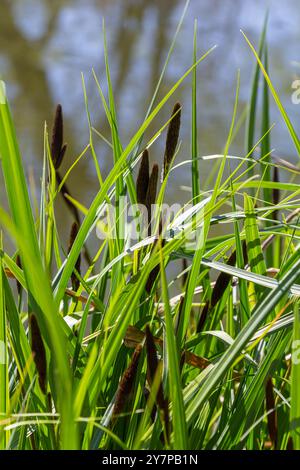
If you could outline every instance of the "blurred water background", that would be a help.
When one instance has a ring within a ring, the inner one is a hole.
[[[102,85],[106,84],[102,36],[102,17],[106,20],[110,63],[117,106],[120,132],[124,146],[142,122],[164,62],[185,2],[179,0],[0,0],[0,75],[6,82],[22,154],[27,164],[27,173],[38,186],[41,173],[43,154],[43,129],[45,121],[51,126],[55,106],[59,101],[63,106],[65,118],[65,139],[68,143],[68,153],[63,168],[67,169],[88,142],[88,129],[82,89],[81,71],[85,77],[93,126],[109,139],[108,129],[91,71],[94,67]],[[257,47],[266,11],[269,7],[268,41],[270,57],[270,74],[297,131],[300,131],[300,106],[293,105],[291,99],[291,84],[299,74],[300,15],[299,0],[274,1],[260,0],[191,0],[185,19],[160,92],[161,97],[192,63],[193,19],[198,18],[198,42],[199,56],[216,43],[219,47],[198,67],[199,154],[204,155],[222,153],[229,127],[233,105],[237,70],[241,69],[240,115],[245,107],[250,93],[251,78],[255,61],[240,32],[241,27]],[[168,118],[175,100],[180,100],[183,106],[181,138],[183,143],[178,159],[190,159],[191,81],[187,79],[176,95],[160,114],[151,129],[154,133]],[[98,188],[97,180],[91,157],[88,153],[71,175],[69,184],[75,197],[88,206]],[[296,163],[297,157],[285,127],[271,98],[271,121],[277,123],[270,139],[277,154]],[[168,195],[174,201],[189,200],[186,187],[190,185],[189,167],[185,166],[173,173]],[[112,165],[112,157],[109,147],[95,135],[95,143],[101,169],[105,177]],[[230,153],[243,155],[244,143],[244,130],[237,135]],[[161,162],[163,150],[163,138],[151,148],[151,160]],[[70,225],[71,217],[60,201],[58,205],[58,216],[67,229]],[[211,162],[200,165],[201,180],[205,181],[211,168]]]

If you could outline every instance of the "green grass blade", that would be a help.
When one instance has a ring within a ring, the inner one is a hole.
[[[198,164],[198,140],[197,133],[198,135],[197,120],[197,68],[195,67],[193,71],[192,86],[192,125],[191,146],[192,168],[192,191],[193,203],[196,204],[199,200],[200,190]],[[193,60],[194,65],[197,60],[197,20],[195,20],[194,27],[194,37]]]
[[[228,370],[239,356],[249,340],[263,321],[272,311],[285,294],[288,293],[293,283],[298,276],[300,265],[300,259],[299,259],[285,275],[274,290],[267,295],[264,299],[257,304],[252,313],[252,316],[248,322],[238,335],[232,346],[230,346],[225,357],[213,368],[213,372],[208,377],[194,399],[191,402],[188,407],[186,413],[188,423],[194,414],[198,411],[205,402],[211,393],[220,382]]]
[[[246,41],[254,55],[261,70],[264,76],[270,91],[272,95],[280,113],[286,125],[294,144],[299,157],[300,157],[300,142],[293,125],[284,108],[279,97],[265,68],[254,47],[243,31],[241,31]]]
[[[294,329],[293,333],[292,354],[292,361],[291,384],[291,399],[290,422],[290,427],[291,433],[293,440],[294,450],[300,450],[300,403],[299,392],[300,370],[299,350],[300,342],[300,328],[299,305],[297,301],[294,306]]]
[[[179,358],[172,318],[170,309],[168,288],[164,264],[164,260],[160,249],[160,266],[162,289],[162,293],[164,302],[164,306],[166,335],[166,344],[168,369],[169,385],[172,402],[172,407],[174,442],[174,448],[180,450],[184,450],[188,448],[187,432],[185,415],[179,366]]]

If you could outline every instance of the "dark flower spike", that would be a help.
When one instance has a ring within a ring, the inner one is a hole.
[[[34,314],[30,314],[29,318],[29,322],[31,338],[31,348],[34,360],[38,374],[38,378],[40,387],[43,393],[46,394],[47,384],[47,369],[46,354],[44,345],[39,326],[36,318]]]
[[[147,379],[150,386],[152,386],[156,376],[158,369],[158,360],[156,348],[154,338],[150,330],[149,325],[146,325],[146,340],[147,362]],[[167,440],[169,441],[170,431],[170,423],[168,405],[168,400],[164,398],[163,389],[161,379],[157,392],[156,398],[157,404],[160,409],[161,410],[165,426]]]
[[[211,301],[211,307],[214,307],[222,297],[230,282],[232,278],[233,277],[229,274],[222,272],[221,272],[217,279],[212,292]],[[230,266],[234,266],[236,262],[236,251],[233,251],[226,264]]]
[[[184,303],[184,297],[183,295],[180,299],[178,306],[177,313],[175,321],[175,335],[177,335],[179,327],[181,323],[182,316],[184,309],[183,311]]]
[[[207,300],[201,312],[199,320],[197,326],[197,333],[200,333],[203,329],[206,319],[207,319],[210,307],[210,303],[209,300]]]
[[[67,148],[67,144],[63,144],[63,119],[62,106],[58,103],[56,110],[53,127],[52,134],[51,144],[50,148],[52,160],[55,170],[58,170],[61,164],[65,154]]]
[[[231,281],[232,277],[231,275],[227,273],[221,272],[217,278],[211,296],[211,301],[207,300],[205,306],[203,307],[197,327],[197,332],[202,331],[204,325],[207,317],[209,313],[210,309],[214,308],[222,297],[228,286]],[[228,260],[226,264],[233,267],[236,263],[236,251],[233,251]],[[247,247],[245,240],[242,245],[244,263],[246,266],[248,262]]]
[[[124,343],[126,347],[131,348],[135,348],[139,344],[143,342],[145,337],[145,333],[144,333],[134,326],[130,325],[127,329],[126,334],[124,338]],[[207,359],[196,355],[189,351],[184,351],[184,357],[186,364],[190,365],[197,368],[201,370],[205,369],[210,363]],[[157,337],[153,337],[155,344],[156,344],[163,348],[164,344],[162,339]]]
[[[54,168],[56,172],[56,179],[58,186],[62,184],[61,189],[61,194],[67,206],[73,215],[76,222],[80,225],[80,217],[79,212],[76,206],[69,200],[67,196],[72,196],[65,182],[62,183],[63,180],[58,170],[59,170],[67,149],[67,144],[63,144],[63,117],[62,108],[60,104],[58,104],[56,110],[53,129],[52,134],[52,138],[50,148],[51,156]],[[89,267],[92,263],[92,259],[89,253],[88,249],[85,244],[83,252]]]
[[[70,252],[75,240],[77,236],[79,227],[78,226],[77,222],[74,222],[72,225],[70,233],[69,242],[68,253]]]
[[[277,413],[275,407],[275,399],[272,379],[270,376],[266,384],[266,404],[267,418],[269,435],[272,442],[273,448],[276,449],[277,443],[278,430],[277,423]]]
[[[156,415],[157,409],[155,403],[154,403],[152,408],[151,410],[150,419],[151,417],[151,422],[154,423]],[[150,397],[150,393],[149,391],[145,386],[143,392],[144,392],[144,396],[147,403]]]
[[[188,277],[188,270],[187,272],[188,264],[186,258],[183,258],[182,261],[182,269],[183,273],[182,278],[182,287],[184,288],[186,284]]]
[[[139,360],[142,350],[142,345],[138,345],[133,353],[132,358],[129,365],[125,371],[122,377],[117,390],[115,402],[112,415],[112,421],[114,421],[123,410],[127,402],[130,398],[137,370]]]
[[[153,285],[154,285],[157,278],[160,270],[160,266],[156,265],[149,274],[145,287],[146,292],[149,294],[151,292]],[[158,236],[159,238],[161,236],[162,232],[162,222],[160,218],[158,232]],[[154,242],[152,250],[153,251],[158,242],[158,238]],[[163,239],[161,242],[162,249],[165,243]],[[151,232],[148,234],[151,235]]]
[[[146,325],[146,339],[147,361],[147,373],[148,381],[150,385],[153,383],[158,366],[158,361],[156,348],[154,338],[149,327],[149,325]]]
[[[170,165],[174,157],[176,149],[178,143],[180,127],[181,119],[181,103],[176,103],[173,109],[172,118],[169,124],[167,133],[166,144],[165,148],[163,169],[162,176],[162,182],[167,174],[169,170]]]
[[[148,206],[151,210],[151,205],[155,204],[156,198],[157,189],[158,177],[159,168],[157,164],[154,164],[152,168],[151,174],[149,180],[148,187],[146,195],[146,205],[148,209]]]
[[[137,203],[145,205],[146,201],[146,197],[148,189],[149,181],[149,153],[147,149],[145,149],[142,155],[141,163],[140,165],[136,183]]]
[[[68,250],[69,254],[73,245],[79,230],[79,227],[76,221],[72,225],[70,235],[69,245]],[[77,291],[79,287],[80,283],[74,271],[71,276],[72,287],[74,291]],[[81,271],[81,256],[80,254],[75,264],[75,269],[80,275]]]
[[[157,188],[158,178],[159,168],[157,164],[153,164],[152,171],[149,180],[148,189],[147,191],[145,205],[147,209],[148,217],[148,234],[150,237],[151,233],[151,229],[152,209],[152,205],[155,204],[156,198]]]
[[[212,293],[211,300],[211,307],[214,307],[222,297],[230,282],[232,277],[231,275],[223,272],[221,272],[217,279]],[[236,262],[236,251],[233,251],[228,260],[226,264],[230,266],[235,266]],[[247,246],[244,240],[242,246],[244,263],[245,265],[248,263]]]

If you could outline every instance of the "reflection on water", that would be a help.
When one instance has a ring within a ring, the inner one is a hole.
[[[7,83],[23,156],[38,178],[40,174],[43,148],[43,121],[50,122],[56,103],[61,102],[65,111],[66,125],[65,135],[69,145],[68,166],[87,142],[88,136],[80,72],[84,72],[94,127],[109,136],[104,116],[90,69],[95,68],[101,82],[105,84],[102,39],[102,17],[106,19],[111,69],[119,113],[121,135],[125,144],[141,122],[148,106],[184,5],[183,0],[0,0],[0,75]],[[232,108],[237,68],[241,68],[241,111],[248,98],[254,60],[241,35],[240,28],[244,29],[252,40],[257,44],[267,6],[271,8],[268,34],[271,74],[297,130],[300,112],[300,108],[291,104],[291,83],[298,71],[295,62],[299,61],[298,50],[300,39],[300,13],[298,0],[275,1],[257,0],[192,0],[160,93],[166,92],[171,85],[191,64],[192,50],[193,20],[199,18],[199,53],[203,52],[216,43],[219,47],[199,66],[199,147],[201,154],[219,153],[224,145]],[[88,204],[98,187],[90,156],[87,156],[73,173],[70,181],[75,197]],[[190,114],[190,82],[188,79],[156,121],[156,129],[167,117],[176,98],[183,102],[183,126],[181,135],[184,141],[179,159],[189,158]],[[276,108],[272,106],[271,120],[277,123],[272,135],[272,146],[277,148],[277,153],[291,159],[296,159],[294,151]],[[103,142],[96,138],[96,146],[101,167],[105,175],[111,165],[111,152]],[[179,186],[189,184],[189,172],[181,169],[174,175],[173,198],[188,197],[178,190]],[[241,152],[243,148],[243,133],[239,133],[231,152]],[[152,148],[152,158],[161,161],[162,145],[158,143]],[[207,165],[200,168],[203,179],[209,168]]]

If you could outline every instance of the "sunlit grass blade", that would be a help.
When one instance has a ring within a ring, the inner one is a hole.
[[[172,418],[174,438],[174,448],[180,450],[188,449],[188,444],[186,422],[185,415],[179,366],[179,357],[175,334],[169,303],[169,298],[167,281],[165,271],[164,262],[161,250],[160,251],[160,268],[162,287],[163,298],[165,307],[164,314],[165,312],[166,342],[166,346],[167,362],[170,392],[172,403]]]
[[[198,229],[195,254],[187,282],[187,289],[183,305],[183,312],[181,323],[179,326],[178,332],[179,344],[182,342],[188,325],[194,292],[197,284],[197,279],[200,269],[202,259],[205,249],[207,237],[209,232],[212,213],[208,212],[206,217],[204,217],[203,224],[203,228]],[[236,117],[238,101],[240,81],[240,76],[238,72],[236,92],[233,114],[230,128],[224,152],[224,156],[221,162],[211,199],[208,204],[208,210],[213,210],[218,196],[218,193],[222,178],[230,145]]]
[[[257,102],[260,73],[259,64],[256,64],[254,73],[252,81],[251,94],[248,114],[246,130],[246,153],[249,153],[252,149],[254,144],[255,134],[256,113],[257,109]],[[266,17],[261,35],[258,56],[262,57],[265,41],[267,26],[267,22],[268,18]],[[251,170],[250,175],[254,172]]]
[[[197,68],[195,67],[193,71],[192,86],[192,106],[191,145],[192,172],[192,191],[193,203],[195,204],[199,201],[200,189],[199,179],[198,162],[198,138],[197,115]],[[194,27],[194,35],[193,58],[193,63],[195,64],[197,57],[197,20],[195,20]]]
[[[297,301],[294,306],[294,325],[293,332],[292,355],[292,362],[291,385],[291,399],[290,422],[290,428],[291,434],[293,441],[293,445],[295,450],[300,450],[300,428],[299,424],[300,414],[299,383],[300,377],[299,344],[300,346],[300,330],[299,305]]]

